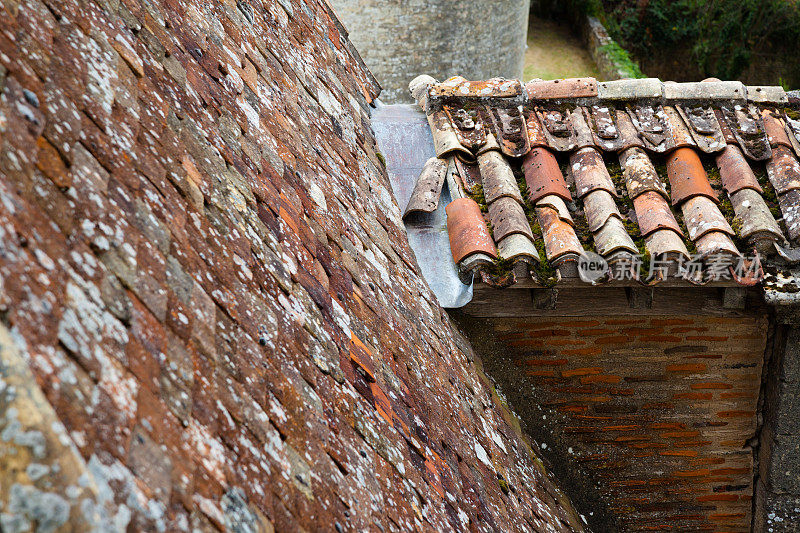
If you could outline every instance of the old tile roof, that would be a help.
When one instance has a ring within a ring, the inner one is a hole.
[[[655,78],[598,82],[593,78],[521,81],[498,79],[471,82],[457,76],[440,83],[428,76],[420,76],[410,83],[411,94],[426,113],[432,132],[436,156],[425,168],[406,211],[433,211],[445,168],[452,168],[453,180],[449,181],[457,220],[448,224],[451,246],[462,277],[474,273],[485,282],[499,287],[527,281],[544,285],[576,274],[575,263],[589,251],[601,255],[610,263],[631,261],[634,255],[659,262],[664,270],[641,278],[641,283],[656,283],[679,273],[678,262],[692,260],[701,263],[701,273],[683,278],[697,285],[712,280],[710,269],[729,268],[758,253],[760,260],[792,254],[800,236],[800,141],[799,98],[779,87],[748,87],[740,82],[711,79],[693,83],[662,82]],[[731,277],[745,284],[752,284],[752,277]]]

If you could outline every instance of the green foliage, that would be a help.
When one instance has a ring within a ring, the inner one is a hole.
[[[638,57],[649,57],[660,54],[669,54],[677,50],[688,50],[692,59],[703,75],[735,80],[759,57],[782,50],[793,51],[800,42],[800,3],[788,0],[631,0],[615,1],[605,0],[603,20],[612,36]]]
[[[600,51],[610,57],[620,70],[626,72],[628,77],[635,78],[642,78],[646,77],[642,72],[638,64],[632,59],[627,51],[620,46],[617,42],[613,40],[609,43],[598,48]]]

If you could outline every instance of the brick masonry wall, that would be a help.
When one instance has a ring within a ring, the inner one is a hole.
[[[581,528],[566,499],[519,432],[516,422],[472,363],[474,357],[421,279],[369,127],[368,105],[378,91],[324,2],[313,0],[140,1],[4,0],[0,8],[0,353],[18,353],[31,372],[0,366],[21,388],[0,387],[0,435],[17,455],[14,469],[0,467],[0,506],[4,529],[41,523],[74,530],[93,520],[114,530],[205,531],[223,528],[244,531],[568,530]],[[21,415],[13,406],[32,402],[42,410]],[[69,476],[53,476],[56,463],[73,465]],[[0,455],[13,452],[0,441]]]
[[[486,350],[483,359],[488,374],[497,379],[559,475],[579,500],[596,501],[589,524],[599,531],[691,530],[696,531],[750,531],[754,457],[748,442],[757,432],[757,408],[767,331],[767,317],[658,316],[638,315],[466,320],[467,332],[486,330],[484,320],[490,321],[489,331],[470,338]]]
[[[408,83],[420,74],[427,74],[441,80],[458,74],[472,80],[481,80],[495,77],[522,78],[528,26],[529,0],[332,0],[331,3],[342,19],[355,46],[383,87],[381,99],[388,103],[414,103],[408,92]]]

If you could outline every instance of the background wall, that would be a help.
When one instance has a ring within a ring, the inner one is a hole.
[[[413,102],[408,93],[408,82],[418,75],[428,74],[440,80],[459,74],[470,80],[481,80],[493,77],[522,78],[530,0],[332,0],[332,4],[350,34],[350,39],[383,88],[381,99],[388,103]]]
[[[761,371],[767,337],[767,316],[757,312],[741,316],[657,315],[643,310],[635,314],[594,315],[587,306],[584,316],[546,316],[522,318],[472,318],[462,314],[460,320],[481,355],[487,373],[494,377],[518,409],[530,434],[540,443],[543,455],[553,463],[556,472],[584,507],[594,498],[589,524],[597,531],[690,530],[749,531],[752,503],[754,468],[753,436],[757,434]]]

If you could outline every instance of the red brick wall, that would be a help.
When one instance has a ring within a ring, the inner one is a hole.
[[[295,531],[451,529],[508,530],[579,527],[568,503],[472,364],[471,348],[460,340],[419,274],[369,126],[368,105],[378,90],[350,46],[324,0],[138,1],[32,0],[0,3],[0,317],[68,435],[62,444],[85,464],[73,477],[91,481],[105,526],[151,531],[233,529]],[[0,483],[0,511],[22,518],[57,501],[73,515],[97,510],[36,468],[1,473],[18,479],[20,487]],[[38,465],[46,461],[38,447],[31,450]],[[14,425],[0,415],[0,432]]]
[[[755,434],[762,361],[766,340],[767,321],[766,317],[658,316],[636,315],[596,317],[542,317],[522,319],[490,319],[497,343],[494,357],[484,359],[488,370],[498,380],[545,449],[545,455],[561,468],[576,468],[592,481],[594,493],[608,504],[608,511],[619,518],[617,523],[624,531],[675,530],[749,531],[753,474],[753,454],[744,443]]]

